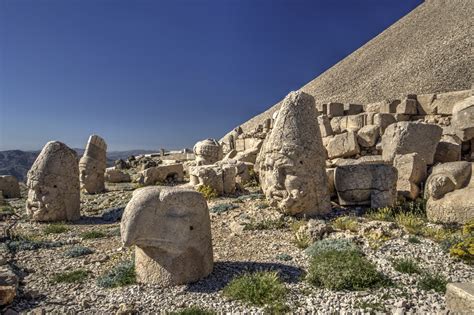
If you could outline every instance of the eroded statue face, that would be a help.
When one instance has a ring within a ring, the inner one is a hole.
[[[261,184],[264,189],[267,198],[270,202],[272,206],[277,206],[282,209],[287,213],[293,214],[298,213],[298,207],[306,202],[309,188],[305,182],[301,180],[303,168],[300,166],[304,163],[303,160],[280,153],[272,153],[266,155],[263,163],[260,176],[263,181]]]

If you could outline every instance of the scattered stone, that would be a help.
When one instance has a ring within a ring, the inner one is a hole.
[[[173,183],[182,182],[184,178],[184,171],[182,163],[175,163],[173,164],[161,165],[153,167],[148,168],[141,172],[140,173],[137,182],[141,184],[146,186],[150,185],[154,185],[158,183]]]
[[[447,135],[443,135],[440,141],[437,146],[434,158],[434,163],[442,163],[453,162],[461,160],[461,153],[462,143],[457,136]]]
[[[106,167],[106,154],[107,146],[104,139],[96,135],[91,135],[87,143],[84,154],[79,161],[79,167],[81,188],[86,190],[88,193],[93,194],[102,192],[105,190],[104,175]]]
[[[474,96],[471,96],[462,101],[457,103],[453,108],[452,115],[452,123],[453,127],[456,131],[456,133],[462,141],[466,141],[474,139]]]
[[[4,306],[12,303],[17,294],[17,290],[19,282],[17,275],[5,265],[0,266],[0,306]]]

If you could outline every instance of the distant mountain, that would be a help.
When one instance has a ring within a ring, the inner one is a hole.
[[[39,154],[41,151],[31,151],[11,150],[6,151],[0,151],[0,175],[13,175],[20,181],[26,181],[26,175]],[[136,156],[137,155],[153,153],[157,151],[145,150],[131,150],[127,151],[112,151],[107,153],[107,165],[112,166],[114,161],[120,159],[125,159],[132,155]],[[80,158],[84,152],[84,149],[74,149]]]

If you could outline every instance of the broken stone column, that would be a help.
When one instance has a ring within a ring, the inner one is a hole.
[[[1,175],[0,178],[0,191],[2,191],[3,197],[8,198],[20,198],[21,196],[20,191],[20,187],[18,181],[14,176],[8,175]]]
[[[420,193],[420,189],[419,184],[426,179],[427,174],[426,163],[417,153],[409,153],[411,154],[396,155],[393,162],[393,166],[397,169],[398,173],[397,188],[398,194],[408,199],[414,200],[418,197]]]
[[[28,196],[26,204],[26,211],[29,217],[35,221],[72,221],[80,219],[80,193],[79,172],[77,156],[76,152],[60,142],[56,141],[51,141],[46,144],[30,169],[27,176]]]
[[[193,150],[196,158],[197,165],[209,165],[215,163],[223,158],[223,151],[222,147],[217,140],[213,139],[206,139],[196,143]]]
[[[393,161],[396,154],[418,153],[425,161],[429,165],[433,164],[436,148],[441,138],[442,132],[442,128],[436,125],[419,122],[400,122],[389,125],[382,137],[382,155],[385,161]]]
[[[121,238],[124,245],[128,247],[135,245],[135,269],[138,283],[156,284],[163,287],[192,283],[209,275],[213,268],[213,253],[209,212],[206,201],[201,194],[193,190],[174,187],[147,187],[135,191],[132,198],[125,208],[121,223]]]
[[[90,135],[85,151],[79,162],[80,180],[81,188],[86,190],[88,193],[93,194],[103,192],[105,189],[104,177],[106,166],[106,154],[107,146],[104,139],[96,135]]]
[[[259,174],[261,187],[271,205],[276,206],[285,213],[293,215],[302,215],[313,216],[328,213],[331,209],[328,185],[328,180],[325,169],[325,160],[326,156],[319,128],[315,122],[317,121],[314,98],[309,94],[299,91],[290,93],[283,102],[273,128],[265,140],[257,159],[255,167]]]

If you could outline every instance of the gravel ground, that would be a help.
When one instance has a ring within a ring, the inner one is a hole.
[[[44,240],[60,241],[65,244],[55,248],[19,251],[7,257],[21,277],[20,294],[10,307],[10,311],[61,314],[108,314],[131,309],[140,313],[155,313],[173,311],[192,306],[199,306],[219,312],[246,313],[262,313],[263,309],[247,305],[238,301],[232,301],[223,296],[222,289],[232,278],[246,271],[277,269],[289,292],[285,302],[293,313],[315,313],[368,314],[375,309],[382,313],[443,313],[445,308],[444,295],[433,291],[427,292],[417,288],[417,275],[402,274],[392,269],[391,260],[395,258],[407,257],[416,259],[423,269],[444,274],[451,282],[464,281],[474,281],[474,268],[451,258],[433,241],[422,238],[419,244],[408,243],[408,235],[398,228],[395,234],[401,235],[375,246],[365,237],[347,231],[331,233],[329,238],[346,238],[358,243],[368,258],[377,265],[378,269],[393,280],[394,286],[366,291],[350,292],[335,292],[314,287],[302,279],[308,267],[307,255],[294,244],[294,233],[290,227],[294,219],[283,217],[286,226],[271,230],[244,230],[244,225],[267,220],[277,220],[282,218],[281,214],[267,206],[261,195],[253,194],[253,198],[219,198],[208,203],[211,210],[215,205],[232,204],[238,207],[218,214],[211,212],[215,267],[210,276],[194,284],[163,289],[152,285],[132,285],[108,290],[97,286],[96,279],[120,261],[130,259],[132,251],[121,247],[118,231],[119,222],[114,220],[131,197],[131,187],[122,186],[103,194],[82,196],[83,219],[79,222],[67,225],[68,232],[45,235],[42,231],[46,225],[21,220],[15,227],[15,233],[38,235]],[[89,271],[88,278],[82,283],[68,284],[51,282],[52,277],[59,272],[76,270],[80,268]],[[78,244],[94,249],[94,254],[75,258],[66,258],[63,252]],[[106,236],[98,239],[83,240],[79,234],[91,230],[104,232]],[[23,210],[25,199],[10,201],[20,214]],[[286,261],[281,260],[282,253],[291,258]]]

